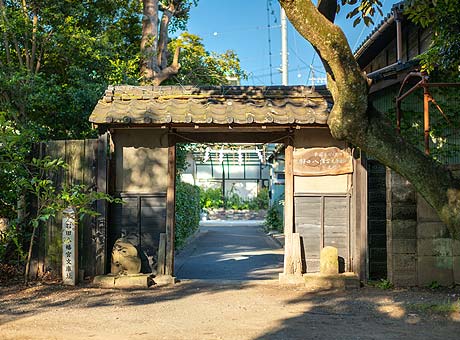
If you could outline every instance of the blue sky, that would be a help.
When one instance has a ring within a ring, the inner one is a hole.
[[[278,1],[274,0],[268,1],[271,5],[269,9],[270,15],[267,14],[267,0],[199,0],[198,6],[192,9],[188,26],[188,32],[201,36],[207,50],[222,53],[229,49],[235,50],[240,59],[241,66],[248,74],[248,79],[243,81],[241,85],[260,85],[281,84],[281,78],[279,70],[281,62],[281,49],[279,7]],[[288,24],[289,78],[289,85],[310,85],[312,76],[310,65],[313,65],[314,72],[317,82],[321,82],[325,75],[320,61],[307,41],[296,32],[292,25]],[[354,51],[373,29],[360,24],[356,27],[352,27],[352,20],[345,19],[346,14],[349,10],[346,6],[339,14],[336,22],[344,31]],[[382,0],[384,16],[389,12],[396,0]],[[272,67],[270,71],[268,32],[270,32],[271,44],[271,61]],[[379,22],[383,19],[378,14],[375,23]],[[270,30],[268,28],[268,17],[270,17]]]

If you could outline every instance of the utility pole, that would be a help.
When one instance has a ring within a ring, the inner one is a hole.
[[[281,56],[282,61],[281,65],[282,81],[282,85],[287,86],[288,84],[288,62],[287,39],[287,20],[285,12],[283,8],[281,7],[280,13],[281,21],[281,43],[282,47]]]

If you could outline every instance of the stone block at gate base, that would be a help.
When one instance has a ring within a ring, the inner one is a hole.
[[[337,248],[330,246],[326,246],[321,250],[320,255],[320,272],[321,274],[330,275],[334,275],[339,273],[338,260],[338,252]]]
[[[360,283],[359,279],[357,275],[353,273],[348,272],[346,273],[331,275],[327,275],[316,273],[303,274],[304,283],[306,288],[311,291],[318,291],[339,290],[360,289]]]
[[[148,288],[153,285],[158,285],[173,284],[175,281],[173,277],[165,275],[163,276],[154,277],[150,274],[134,274],[130,275],[104,275],[96,276],[93,280],[93,284],[102,288]]]

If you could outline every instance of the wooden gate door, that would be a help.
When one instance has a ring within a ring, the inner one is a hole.
[[[297,194],[294,198],[295,228],[295,232],[299,233],[301,237],[303,255],[302,253],[303,271],[308,273],[319,272],[319,262],[321,249],[326,246],[332,246],[338,249],[339,259],[339,272],[343,272],[350,271],[350,195],[346,194]]]

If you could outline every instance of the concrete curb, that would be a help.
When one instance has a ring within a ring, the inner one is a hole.
[[[276,231],[269,231],[267,234],[279,247],[284,248],[285,240],[284,234]]]

